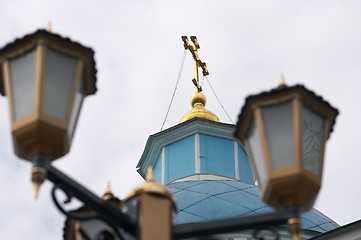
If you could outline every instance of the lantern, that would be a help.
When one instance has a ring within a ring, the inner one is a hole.
[[[276,208],[281,208],[295,206],[303,210],[307,210],[312,207],[321,185],[323,162],[326,142],[332,130],[338,111],[323,99],[301,85],[290,87],[284,85],[271,91],[248,97],[239,118],[235,135],[244,143],[251,161],[263,200],[270,205]]]

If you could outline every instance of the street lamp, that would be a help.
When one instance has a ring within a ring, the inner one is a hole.
[[[137,237],[138,234],[141,239],[150,239],[147,233],[153,231],[153,236],[157,239],[169,239],[172,234],[172,217],[162,216],[162,225],[168,219],[168,233],[156,232],[150,228],[140,230],[137,219],[131,219],[129,212],[125,214],[121,209],[122,203],[108,194],[101,199],[72,179],[54,167],[50,163],[68,153],[84,97],[96,93],[96,71],[93,50],[56,34],[43,30],[39,30],[34,33],[17,40],[0,49],[0,94],[8,96],[13,140],[16,155],[33,163],[32,178],[37,195],[40,184],[47,178],[55,184],[52,190],[52,198],[58,209],[70,219],[77,220],[72,222],[81,232],[83,236],[95,239],[123,239],[123,235]],[[140,224],[151,224],[148,226],[164,230],[158,222],[158,216],[149,215],[162,206],[168,206],[168,214],[172,215],[174,208],[174,203],[165,187],[153,182],[147,182],[135,191],[129,202],[138,201],[139,205]],[[58,200],[56,193],[59,190],[63,191],[67,198],[63,203],[70,203],[73,197],[84,203],[84,207],[78,211],[66,211]],[[155,200],[160,200],[159,205]],[[140,190],[144,187],[145,191]]]
[[[327,102],[311,91],[300,85],[289,87],[283,84],[276,89],[247,97],[237,124],[236,137],[244,143],[253,167],[261,194],[262,199],[267,203],[277,209],[288,207],[295,207],[303,211],[312,207],[321,185],[323,161],[326,141],[332,131],[338,111]]]
[[[84,97],[95,93],[96,72],[93,50],[44,30],[39,30],[34,33],[7,45],[0,50],[0,62],[4,86],[0,94],[8,95],[12,131],[15,153],[21,158],[33,162],[32,177],[36,196],[39,187],[46,177],[44,165],[65,155],[69,151],[76,126],[77,121]]]

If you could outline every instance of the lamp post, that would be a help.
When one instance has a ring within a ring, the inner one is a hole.
[[[166,188],[152,181],[151,174],[148,174],[147,182],[136,188],[126,201],[117,200],[109,191],[103,200],[51,165],[51,161],[58,159],[68,153],[84,97],[96,93],[96,71],[93,50],[70,40],[44,30],[39,30],[0,49],[0,94],[8,96],[13,140],[16,155],[33,163],[32,178],[37,194],[40,185],[46,178],[54,183],[52,198],[58,209],[70,219],[74,220],[73,224],[82,234],[71,235],[71,239],[85,238],[98,239],[136,239],[146,240],[157,239],[162,240],[190,238],[243,230],[253,228],[255,237],[264,225],[271,225],[289,224],[291,233],[297,236],[300,212],[311,207],[317,195],[321,183],[323,159],[325,144],[334,124],[338,112],[324,100],[302,86],[289,87],[283,86],[270,92],[248,97],[240,115],[235,135],[245,144],[259,184],[261,195],[265,202],[276,208],[277,212],[244,217],[188,224],[173,224],[175,201]],[[57,190],[62,190],[67,196],[65,203],[69,203],[74,197],[84,203],[84,207],[78,211],[66,211],[56,197]]]

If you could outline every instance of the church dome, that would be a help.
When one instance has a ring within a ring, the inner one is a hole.
[[[192,40],[195,45],[191,47],[186,37],[182,37],[185,48],[191,50],[195,63],[195,77],[192,81],[197,88],[191,99],[192,109],[182,117],[179,124],[150,136],[147,141],[145,148],[137,166],[137,170],[144,178],[149,167],[153,169],[154,181],[166,186],[176,200],[177,209],[176,224],[184,224],[197,222],[218,220],[273,212],[276,211],[261,200],[248,156],[241,142],[233,136],[237,126],[230,124],[221,123],[216,115],[206,108],[206,97],[202,92],[202,88],[199,83],[198,67],[202,67],[203,71],[208,74],[205,63],[201,62],[197,54],[198,42],[194,36]],[[301,215],[302,219],[302,228],[301,239],[307,239],[332,230],[339,227],[338,224],[315,209],[311,209]],[[251,231],[242,231],[235,233],[228,233],[221,236],[216,236],[216,239],[251,239]],[[281,239],[290,239],[290,235],[287,230],[287,226],[276,226],[281,234]]]

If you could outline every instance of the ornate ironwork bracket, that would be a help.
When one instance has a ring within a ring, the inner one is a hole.
[[[109,203],[100,198],[69,177],[64,174],[49,164],[45,167],[47,171],[47,178],[55,184],[52,190],[52,197],[55,204],[60,211],[68,217],[73,219],[80,220],[87,220],[91,219],[96,218],[100,219],[108,224],[114,231],[119,238],[122,239],[121,235],[117,229],[121,229],[131,235],[136,236],[136,225],[129,217],[113,206]],[[64,204],[70,203],[73,197],[74,197],[82,202],[88,207],[95,212],[91,214],[82,214],[66,211],[62,206],[58,200],[55,193],[58,190],[62,190],[65,194],[67,198],[64,202]]]
[[[272,233],[276,240],[279,239],[279,234],[273,226],[278,225],[283,225],[287,224],[288,219],[293,218],[299,218],[299,212],[297,208],[284,209],[286,210],[271,213],[242,217],[230,218],[222,220],[218,220],[212,221],[195,223],[179,224],[174,227],[174,238],[179,239],[195,237],[202,237],[217,234],[227,233],[253,229],[254,230],[253,237],[256,239],[263,239],[259,235],[260,231],[266,230]]]

